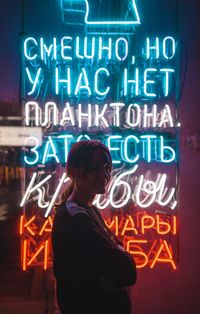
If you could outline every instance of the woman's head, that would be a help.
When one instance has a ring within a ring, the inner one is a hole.
[[[112,166],[112,162],[110,154],[108,148],[103,144],[99,141],[95,140],[91,140],[89,141],[81,141],[76,143],[72,146],[68,155],[66,170],[68,175],[75,184],[79,187],[88,192],[96,194],[104,194],[106,186],[110,179],[110,174]]]

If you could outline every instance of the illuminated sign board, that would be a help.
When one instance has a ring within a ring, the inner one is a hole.
[[[177,39],[170,34],[160,36],[156,35],[144,36],[137,42],[137,35],[145,22],[140,17],[139,1],[121,1],[121,5],[118,9],[127,14],[114,16],[109,8],[110,19],[106,16],[102,20],[103,10],[100,18],[96,9],[94,16],[92,1],[78,1],[73,5],[63,0],[60,4],[62,22],[65,27],[65,34],[37,36],[30,33],[22,38],[22,62],[25,126],[30,127],[40,126],[43,130],[43,140],[41,145],[37,137],[32,136],[26,139],[23,161],[26,172],[25,186],[20,206],[22,211],[20,222],[20,231],[22,247],[22,266],[24,270],[35,265],[40,265],[46,269],[52,262],[50,237],[54,215],[53,208],[54,203],[59,200],[62,191],[69,182],[65,169],[68,153],[72,144],[83,139],[99,139],[110,149],[113,165],[112,177],[105,195],[97,195],[94,203],[101,211],[106,223],[123,242],[125,247],[134,257],[138,268],[155,268],[165,264],[171,268],[176,269],[177,258],[178,182],[178,130],[180,126],[177,116],[177,103],[176,98],[179,78],[177,62],[178,56]]]

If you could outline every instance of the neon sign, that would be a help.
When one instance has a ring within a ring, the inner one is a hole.
[[[22,243],[22,266],[24,270],[35,265],[40,265],[46,270],[52,261],[50,237],[54,215],[53,208],[55,202],[59,200],[61,192],[69,182],[65,169],[69,149],[74,142],[84,139],[99,139],[109,148],[112,158],[113,168],[112,177],[105,195],[97,195],[94,203],[101,211],[107,224],[122,240],[125,248],[134,256],[138,268],[150,268],[161,267],[163,263],[176,270],[177,255],[178,185],[177,167],[178,163],[178,131],[179,125],[176,102],[178,73],[176,60],[178,56],[177,41],[170,33],[165,36],[146,35],[137,43],[134,38],[138,26],[142,31],[140,13],[135,0],[129,1],[129,8],[125,20],[123,15],[116,17],[111,15],[100,18],[97,11],[93,12],[93,5],[91,1],[70,1],[64,0],[60,2],[63,20],[67,29],[66,33],[50,36],[36,36],[29,33],[22,41],[22,64],[23,78],[25,126],[41,126],[44,133],[42,145],[33,135],[26,140],[22,162],[26,171],[25,186],[20,205],[22,212],[20,223],[20,232]],[[127,1],[122,1],[121,5],[123,10],[127,5]]]
[[[61,0],[61,6],[63,17],[63,22],[66,24],[72,25],[73,23],[69,17],[70,14],[77,15],[77,21],[80,17],[84,18],[84,22],[87,26],[91,26],[95,27],[100,26],[110,26],[108,27],[115,26],[121,27],[123,28],[129,26],[136,25],[140,24],[140,18],[135,0],[127,1],[122,1],[125,3],[118,3],[120,12],[125,8],[126,11],[129,11],[129,16],[125,15],[122,19],[119,19],[119,17],[115,16],[107,20],[98,18],[96,19],[91,18],[91,14],[90,12],[92,9],[92,1],[88,0],[81,1],[79,0],[74,2],[67,0]],[[98,11],[97,9],[97,12],[103,10],[100,6]],[[112,7],[112,3],[110,3],[111,8]],[[109,4],[108,2],[108,6],[109,8]],[[84,4],[85,1],[85,6]],[[80,19],[79,22],[80,24]]]

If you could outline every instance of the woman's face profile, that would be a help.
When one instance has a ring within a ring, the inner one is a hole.
[[[79,186],[81,184],[84,191],[87,191],[88,193],[99,194],[104,194],[106,190],[106,187],[110,179],[111,174],[112,166],[109,155],[108,156],[107,152],[101,149],[97,149],[94,153],[92,159],[91,166],[88,172],[89,173],[84,174],[79,182]]]

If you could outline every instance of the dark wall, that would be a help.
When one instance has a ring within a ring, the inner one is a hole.
[[[176,271],[171,271],[162,267],[162,270],[141,271],[138,275],[138,282],[134,289],[133,296],[133,301],[135,305],[135,314],[196,314],[200,313],[200,305],[199,298],[200,284],[199,280],[200,274],[200,252],[199,248],[200,238],[200,204],[199,200],[200,182],[200,121],[199,123],[200,113],[199,75],[200,67],[200,21],[199,16],[200,8],[200,4],[198,0],[190,2],[182,0],[179,3],[179,15],[178,23],[180,40],[184,46],[184,53],[182,54],[181,65],[186,59],[187,70],[182,95],[180,101],[180,113],[181,123],[180,146],[180,211],[179,215],[180,219],[179,232],[180,232],[179,247],[179,263]]]
[[[200,306],[199,297],[200,285],[199,281],[200,273],[200,252],[199,248],[200,238],[200,204],[199,200],[200,180],[200,125],[199,121],[200,113],[199,81],[200,63],[200,24],[199,13],[200,7],[199,0],[194,0],[190,2],[183,0],[179,1],[178,24],[179,36],[182,43],[185,48],[181,60],[187,69],[182,94],[180,101],[181,132],[180,137],[180,216],[179,260],[176,271],[171,270],[167,265],[153,270],[138,270],[138,281],[133,290],[134,314],[196,314],[200,313]],[[14,1],[8,0],[1,5],[1,10],[0,27],[1,33],[0,66],[1,75],[0,86],[0,100],[13,99],[18,100],[19,77],[19,59],[18,36],[22,28],[22,23],[20,1]],[[159,0],[155,1],[151,0],[154,5],[151,10],[157,10],[163,6],[166,11],[170,1]],[[169,14],[164,21],[160,19],[158,14],[158,22],[163,24],[170,20]],[[141,7],[147,0],[141,1]],[[152,12],[146,12],[149,16]]]

